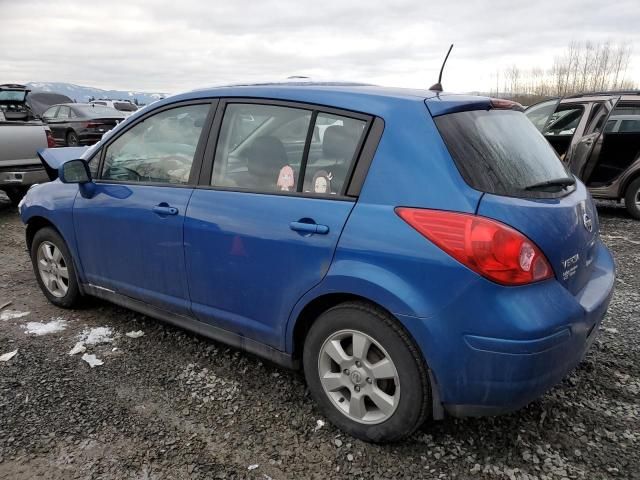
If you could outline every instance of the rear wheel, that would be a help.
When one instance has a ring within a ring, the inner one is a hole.
[[[396,321],[381,309],[362,302],[352,302],[339,305],[323,313],[313,324],[305,341],[303,360],[305,376],[311,393],[323,412],[330,421],[353,436],[367,441],[382,442],[399,440],[415,431],[427,418],[431,405],[431,398],[426,369],[421,356],[406,333]]]
[[[640,220],[640,177],[630,183],[626,190],[625,195],[625,205],[628,212],[633,218]]]
[[[35,275],[42,291],[50,302],[60,307],[69,308],[77,305],[81,296],[74,266],[70,253],[63,239],[53,228],[46,227],[36,231],[31,247],[31,258]]]
[[[66,143],[68,147],[78,146],[79,144],[79,140],[78,136],[75,131],[72,130],[67,133],[66,139]]]

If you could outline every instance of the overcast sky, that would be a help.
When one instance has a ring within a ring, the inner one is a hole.
[[[385,2],[338,0],[161,0],[153,1],[131,0],[70,1],[60,0],[0,0],[0,82],[59,81],[110,89],[168,92],[172,93],[220,83],[284,78],[291,75],[307,75],[321,79],[353,80],[392,86],[427,87],[436,81],[440,64],[449,44],[456,43],[442,82],[448,91],[490,90],[495,84],[495,71],[510,65],[550,67],[554,56],[562,53],[570,41],[627,41],[634,47],[628,78],[640,84],[640,5],[637,0],[621,0],[611,3],[598,0],[491,0],[443,1],[407,0]]]

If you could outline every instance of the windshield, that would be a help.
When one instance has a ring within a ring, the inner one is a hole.
[[[0,90],[0,101],[22,102],[26,99],[27,92],[23,90]]]
[[[435,122],[460,172],[468,184],[477,190],[500,195],[525,197],[530,196],[541,197],[544,192],[526,190],[531,186],[554,181],[556,190],[564,188],[556,181],[568,178],[569,174],[553,149],[526,116],[519,112],[504,110],[460,112],[436,117]]]

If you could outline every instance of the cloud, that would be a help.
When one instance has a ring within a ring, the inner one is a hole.
[[[300,73],[326,79],[356,80],[395,86],[427,87],[434,82],[448,44],[456,43],[442,83],[451,91],[488,90],[495,71],[510,65],[548,67],[572,40],[626,41],[636,45],[640,39],[638,0],[621,0],[613,6],[594,0],[536,1],[478,0],[439,2],[408,0],[386,2],[327,0],[320,2],[281,0],[237,0],[233,2],[190,0],[125,1],[113,0],[105,2],[30,0],[0,0],[0,46],[0,81],[61,81],[107,88],[176,92],[213,84],[279,78]],[[640,81],[638,51],[634,53],[629,77]]]

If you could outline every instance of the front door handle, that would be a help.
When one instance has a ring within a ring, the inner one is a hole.
[[[178,209],[174,207],[172,207],[165,203],[162,203],[158,205],[153,207],[153,212],[157,214],[162,216],[173,215],[177,215],[178,213]]]
[[[329,230],[329,226],[314,223],[296,222],[291,222],[290,225],[291,230],[303,233],[307,233],[328,234]]]

